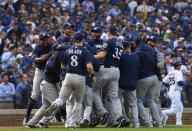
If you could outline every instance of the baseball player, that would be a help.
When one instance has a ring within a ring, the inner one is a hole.
[[[150,111],[151,111],[153,120],[157,122],[157,127],[161,127],[161,120],[160,115],[159,115],[157,106],[154,101],[154,99],[157,89],[155,88],[159,88],[158,83],[159,85],[158,79],[156,73],[156,68],[155,70],[156,64],[156,56],[154,50],[150,47],[143,43],[142,39],[138,38],[135,41],[136,45],[136,49],[134,53],[139,57],[141,65],[140,66],[139,73],[139,77],[136,90],[139,115],[142,121],[140,121],[140,125],[149,127],[153,127],[153,126],[150,120],[147,118],[144,106],[142,102],[142,98],[143,99],[145,95],[147,100]]]
[[[163,118],[163,116],[161,110],[161,103],[159,97],[160,99],[160,94],[162,83],[162,77],[160,72],[160,68],[163,68],[164,64],[164,57],[162,53],[155,47],[156,41],[156,39],[154,38],[149,38],[148,41],[148,45],[154,49],[156,56],[157,65],[155,69],[156,69],[156,74],[158,78],[159,84],[158,83],[158,88],[156,88],[157,90],[155,92],[155,102],[157,106],[160,117],[161,117],[162,123],[164,123]],[[154,125],[157,123],[155,122],[152,124]]]
[[[51,102],[55,101],[58,97],[58,93],[56,85],[59,81],[60,69],[60,65],[58,61],[58,59],[56,59],[57,54],[56,48],[57,50],[57,46],[56,44],[52,46],[52,55],[48,60],[45,67],[45,75],[44,79],[41,83],[40,85],[40,89],[42,94],[42,105],[41,107],[36,113],[31,120],[27,123],[26,127],[29,128],[36,128],[37,126],[39,127],[43,127],[48,128],[47,123],[54,115],[48,118],[43,118],[44,114],[47,108],[50,106]],[[42,117],[43,119],[41,120]]]
[[[89,52],[83,47],[84,37],[83,39],[83,34],[77,32],[74,37],[75,42],[73,47],[70,48],[65,52],[63,64],[62,66],[66,66],[67,68],[67,72],[61,89],[59,94],[59,98],[54,101],[48,109],[45,114],[47,116],[48,116],[56,109],[64,104],[72,93],[73,93],[74,99],[75,99],[75,103],[70,117],[69,124],[69,128],[74,128],[76,127],[76,123],[78,119],[78,117],[81,111],[83,96],[84,98],[85,86],[85,78],[88,73],[91,77],[95,76],[93,74],[93,69],[91,56]]]
[[[120,88],[119,93],[119,97],[123,96],[124,103],[121,104],[129,107],[125,107],[125,109],[128,109],[130,107],[131,111],[132,120],[131,120],[133,127],[138,128],[139,128],[138,110],[137,104],[136,91],[136,87],[138,76],[140,64],[140,61],[137,55],[133,54],[131,54],[131,45],[126,41],[124,41],[123,44],[123,52],[120,60],[120,64],[119,67],[120,71],[119,88]],[[126,121],[127,125],[129,125],[129,120]],[[129,111],[124,111],[127,112]]]
[[[116,27],[113,24],[109,29],[109,34],[108,34],[110,39],[105,43],[103,45],[104,50],[100,52],[96,55],[95,56],[96,59],[104,59],[103,65],[104,64],[103,72],[101,78],[103,79],[102,83],[103,81],[104,86],[99,88],[102,88],[106,94],[105,93],[106,104],[107,112],[103,105],[102,102],[101,98],[99,96],[99,92],[94,94],[94,99],[96,99],[98,100],[94,102],[96,103],[97,101],[97,105],[101,105],[98,107],[96,105],[96,108],[99,108],[100,112],[99,111],[100,117],[101,116],[105,115],[103,114],[109,112],[110,116],[113,116],[113,114],[115,118],[115,122],[111,123],[108,123],[108,125],[110,124],[109,128],[110,127],[114,125],[118,125],[118,127],[122,127],[125,126],[125,119],[123,119],[122,114],[122,109],[120,100],[118,96],[119,87],[118,84],[120,74],[118,66],[119,66],[119,61],[121,56],[122,48],[122,44],[117,38],[118,36],[117,31],[118,31]]]
[[[93,90],[92,86],[93,80],[90,76],[86,76],[86,88],[85,95],[83,101],[84,110],[83,111],[83,118],[80,124],[80,127],[89,127],[90,117],[92,111],[93,95]],[[89,42],[85,42],[84,47],[91,52],[93,59],[92,57],[93,61],[93,68],[94,72],[99,72],[100,66],[100,64],[98,60],[94,58],[93,54],[94,55],[96,55],[97,51],[96,45],[90,41]]]
[[[32,53],[33,59],[36,67],[35,70],[35,75],[34,75],[32,91],[31,96],[28,103],[26,115],[23,121],[23,125],[26,125],[29,120],[32,109],[35,104],[35,102],[39,96],[40,94],[40,84],[44,77],[44,69],[47,61],[50,55],[49,54],[49,53],[51,49],[51,45],[49,43],[49,36],[45,35],[46,36],[42,36],[41,40],[41,44],[37,45],[34,49]]]
[[[182,72],[180,71],[181,63],[178,61],[177,61],[173,63],[173,66],[175,69],[169,72],[167,76],[163,79],[163,83],[168,84],[169,86],[169,88],[168,95],[171,101],[171,108],[166,110],[163,110],[162,113],[163,113],[166,120],[168,119],[168,115],[175,114],[176,114],[176,124],[177,126],[181,126],[182,124],[182,117],[183,109],[183,105],[181,101],[181,95],[182,87],[186,84],[184,84]]]

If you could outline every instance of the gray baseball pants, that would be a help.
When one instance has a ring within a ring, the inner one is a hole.
[[[102,80],[98,85],[101,85],[102,82],[103,87],[102,85],[101,87],[97,86],[96,89],[94,86],[94,101],[97,109],[98,107],[99,109],[99,114],[105,113],[106,111],[106,110],[103,105],[101,98],[99,95],[101,88],[105,93],[105,104],[108,112],[113,116],[114,113],[114,115],[116,120],[120,117],[122,116],[122,109],[120,100],[118,96],[119,87],[118,84],[119,79],[120,75],[119,68],[115,68],[116,67],[112,68],[102,68],[101,71],[102,72],[101,77],[100,79]]]
[[[123,101],[125,103],[122,103],[122,107],[124,105],[129,106],[124,108],[127,109],[130,107],[131,113],[131,120],[132,124],[134,127],[138,127],[139,126],[138,111],[137,103],[136,90],[131,91],[122,89],[120,89],[119,92],[119,97],[123,97],[124,98]],[[124,111],[127,112],[129,111]]]
[[[33,117],[27,124],[28,125],[32,125],[36,124],[41,120],[42,123],[46,123],[47,122],[54,117],[54,116],[56,112],[56,110],[50,117],[44,118],[43,117],[46,110],[51,104],[54,101],[58,98],[58,92],[55,86],[55,85],[44,80],[43,80],[40,85],[40,89],[42,93],[42,105],[40,109],[39,109]]]
[[[155,75],[142,79],[138,80],[136,91],[137,97],[137,101],[139,114],[142,121],[145,125],[152,125],[152,124],[149,120],[146,115],[145,109],[143,104],[142,101],[143,98],[146,97],[149,108],[152,115],[153,120],[156,121],[159,126],[161,125],[161,120],[160,115],[159,115],[157,106],[154,101],[156,92],[157,92],[157,88],[159,88],[159,84],[158,79],[156,75]]]
[[[33,85],[31,94],[31,98],[34,100],[37,100],[40,94],[40,85],[44,77],[44,73],[43,70],[38,69],[40,68],[36,68],[35,71],[35,73],[33,81]]]
[[[72,93],[73,93],[75,103],[72,112],[70,117],[69,115],[69,126],[71,126],[76,127],[76,123],[78,119],[79,115],[81,112],[82,105],[82,101],[84,96],[85,90],[85,76],[83,76],[75,74],[67,73],[59,94],[59,98],[52,103],[52,104],[56,104],[57,107],[61,107],[67,100]]]

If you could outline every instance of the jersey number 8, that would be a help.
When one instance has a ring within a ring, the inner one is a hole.
[[[77,62],[78,58],[76,55],[72,55],[71,58],[71,66],[76,67],[74,66],[78,66],[78,60]]]

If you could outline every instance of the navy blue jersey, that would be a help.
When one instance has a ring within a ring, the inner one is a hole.
[[[51,50],[51,46],[53,45],[50,45],[46,47],[45,47],[42,45],[37,45],[34,49],[32,53],[33,60],[36,58],[40,57],[45,54],[49,54]],[[44,61],[36,63],[38,62],[35,62],[36,67],[42,70],[43,68],[44,70],[47,60]]]
[[[67,71],[65,72],[70,73],[86,76],[88,73],[86,66],[86,64],[91,63],[92,63],[92,60],[91,55],[89,51],[83,47],[74,46],[70,48],[65,52],[63,64],[66,66],[67,66]]]
[[[57,59],[53,56],[51,56],[48,60],[46,64],[44,74],[45,72],[45,77],[44,79],[48,82],[52,83],[53,84],[57,84],[55,83],[59,82],[60,78],[60,65],[58,59]]]
[[[66,44],[64,45],[69,44],[67,45],[72,45],[72,41],[73,41],[71,36],[63,35],[61,35],[61,36],[57,38],[57,43],[60,44]]]
[[[60,66],[64,58],[65,51],[73,46],[71,45],[62,45],[62,46],[58,48],[57,54],[57,58],[59,62]],[[62,69],[60,71],[60,80],[64,80],[66,73],[66,68]]]
[[[119,66],[119,62],[121,55],[122,51],[122,47],[123,47],[121,42],[117,39],[115,38],[111,38],[113,39],[109,39],[105,44],[104,42],[103,47],[105,52],[106,50],[107,54],[104,60],[104,67],[108,68],[114,66],[112,67],[117,67]]]
[[[132,90],[136,89],[136,86],[138,78],[140,65],[139,57],[137,55],[133,54],[131,54],[123,52],[120,60],[119,71],[120,69],[119,89],[120,88],[128,90]]]
[[[86,43],[85,41],[84,46],[88,51],[90,51],[92,59],[93,69],[95,72],[99,72],[100,66],[101,65],[99,60],[94,58],[94,55],[96,55],[98,51],[96,47],[96,45],[88,43]]]
[[[139,48],[136,49],[135,54],[139,57],[141,65],[140,68],[139,75],[139,79],[143,79],[149,77],[153,75],[156,75],[156,55],[153,49],[145,44],[141,44]]]

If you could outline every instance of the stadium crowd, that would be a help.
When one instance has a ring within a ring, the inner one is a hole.
[[[0,70],[1,77],[0,92],[0,108],[3,103],[13,103],[8,108],[26,108],[28,100],[30,96],[34,74],[34,66],[32,58],[32,51],[36,45],[40,42],[42,38],[45,34],[50,36],[49,42],[52,44],[66,42],[69,40],[58,39],[63,33],[64,27],[62,26],[66,23],[72,24],[75,31],[82,32],[88,40],[91,36],[91,29],[96,26],[102,28],[102,39],[106,41],[107,37],[106,33],[111,24],[118,26],[119,39],[125,40],[134,44],[134,38],[141,36],[146,43],[148,38],[155,38],[155,47],[164,53],[165,61],[164,67],[160,70],[163,77],[171,67],[171,62],[176,59],[182,61],[182,71],[185,76],[185,81],[186,85],[183,91],[183,101],[186,107],[192,107],[192,77],[191,73],[192,69],[192,0],[0,0],[0,55],[1,59]],[[169,106],[170,102],[166,98],[166,96],[163,91],[161,97],[162,107]],[[39,108],[41,104],[40,97],[35,107]]]

